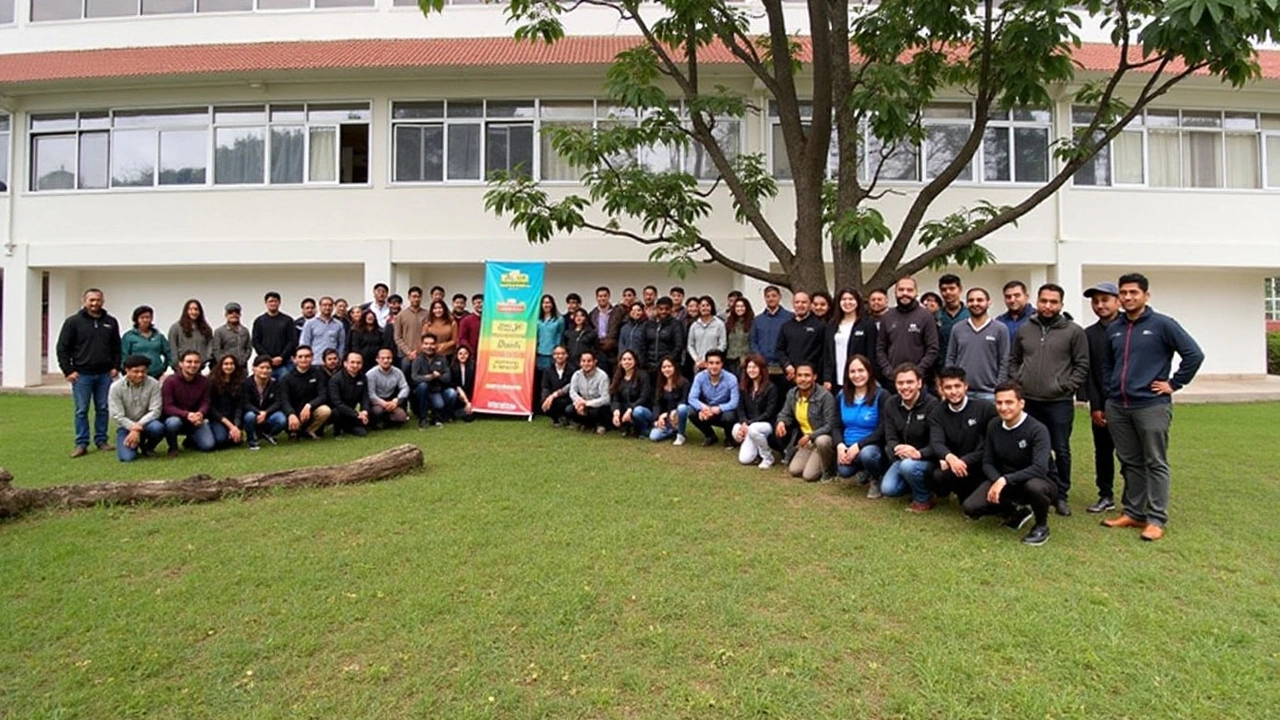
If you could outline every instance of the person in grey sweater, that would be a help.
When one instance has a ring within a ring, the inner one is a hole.
[[[964,369],[969,387],[969,396],[990,401],[994,401],[994,388],[1007,378],[1010,343],[1007,327],[989,316],[990,296],[984,288],[973,288],[968,292],[966,302],[969,313],[968,319],[955,324],[952,328],[942,367],[959,367]]]
[[[584,430],[594,428],[597,434],[604,434],[610,421],[611,409],[611,398],[609,388],[609,376],[598,368],[594,351],[588,350],[580,355],[579,368],[572,376],[569,386],[569,396],[572,403],[566,415],[571,421],[579,424]]]
[[[192,351],[199,353],[203,366],[210,365],[212,355],[211,351],[213,331],[206,319],[202,304],[199,300],[192,298],[185,303],[181,318],[170,327],[167,335],[170,345],[171,366],[175,372],[179,372],[180,359],[186,353]]]
[[[394,366],[394,353],[388,348],[383,348],[377,353],[375,366],[366,373],[367,387],[369,398],[370,426],[401,427],[410,419],[406,409],[410,390],[406,379],[401,369]]]
[[[210,359],[215,362],[228,354],[235,356],[242,367],[248,367],[253,348],[251,331],[240,322],[242,310],[240,303],[232,302],[225,306],[226,323],[214,330],[210,350]]]
[[[714,299],[708,295],[699,299],[699,317],[690,324],[687,331],[686,348],[689,356],[697,370],[703,370],[706,366],[705,358],[707,353],[712,350],[726,351],[727,347],[727,330],[724,321],[717,317]]]
[[[149,456],[164,437],[164,425],[160,420],[162,412],[162,395],[160,382],[148,374],[150,359],[143,355],[132,355],[124,360],[125,374],[113,382],[108,391],[108,415],[118,425],[116,447],[118,461],[131,462],[140,454]]]

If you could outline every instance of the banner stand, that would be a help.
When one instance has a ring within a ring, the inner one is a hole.
[[[513,416],[525,415],[528,421],[533,421],[536,389],[532,387],[535,374],[537,322],[544,281],[545,263],[489,261],[485,265],[484,306],[477,355],[475,394],[472,403],[476,412]]]

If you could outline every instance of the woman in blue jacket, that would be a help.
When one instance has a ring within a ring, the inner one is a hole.
[[[837,473],[844,479],[858,475],[858,482],[864,484],[873,479],[878,480],[884,471],[883,434],[881,427],[882,409],[892,395],[877,386],[871,364],[866,356],[857,354],[850,357],[846,366],[843,387],[838,394],[838,408],[843,428],[836,450]]]

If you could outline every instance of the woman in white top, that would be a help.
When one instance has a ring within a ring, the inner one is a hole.
[[[861,295],[855,290],[848,288],[838,291],[836,299],[836,308],[831,314],[831,323],[828,330],[825,347],[824,364],[826,375],[822,380],[824,387],[830,391],[843,385],[843,370],[847,365],[848,359],[858,355],[874,357],[877,339],[877,330],[874,320],[865,312]]]

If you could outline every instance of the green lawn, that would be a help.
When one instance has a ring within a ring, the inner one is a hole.
[[[9,718],[1012,718],[1273,718],[1280,704],[1279,481],[1274,466],[1279,405],[1179,407],[1173,432],[1175,487],[1169,536],[1159,544],[1140,543],[1135,532],[1103,530],[1082,508],[1093,499],[1089,435],[1082,415],[1077,430],[1076,516],[1051,519],[1053,537],[1044,548],[1027,548],[993,522],[967,523],[949,502],[924,517],[904,513],[905,500],[867,501],[860,491],[788,480],[781,472],[738,467],[726,451],[587,436],[508,419],[278,448],[122,464],[104,452],[71,462],[70,399],[0,396],[0,461],[22,485],[234,473],[345,460],[405,441],[421,442],[428,466],[419,474],[369,486],[289,492],[212,504],[51,512],[0,524],[0,717]]]

